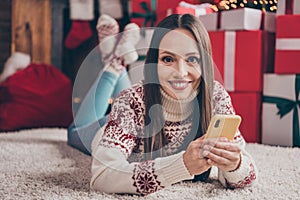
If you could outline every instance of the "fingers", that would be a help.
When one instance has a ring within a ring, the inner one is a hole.
[[[236,160],[241,151],[241,149],[238,144],[229,142],[215,142],[213,145],[209,144],[204,144],[203,148],[202,146],[203,152],[203,156],[207,157],[209,154],[213,154],[216,156],[230,160]]]
[[[212,165],[216,166],[222,169],[227,171],[236,169],[236,168],[240,162],[240,155],[241,149],[237,143],[224,139],[225,140],[211,140],[204,142],[202,149],[203,150],[202,155],[208,159],[207,162]]]
[[[234,152],[226,150],[225,149],[217,148],[206,145],[203,148],[203,153],[205,157],[208,157],[209,154],[213,154],[211,156],[214,158],[218,159],[219,160],[223,160],[222,158],[226,159],[227,160],[235,160],[236,158],[236,154],[235,152],[240,153],[237,151]],[[212,159],[214,160],[216,159]]]
[[[241,150],[240,146],[235,141],[229,140],[226,138],[218,138],[216,139],[208,139],[204,141],[204,145],[208,145],[219,149],[223,149],[229,151],[236,152],[240,152]]]
[[[203,141],[199,140],[195,140],[190,143],[187,149],[183,155],[183,159],[186,167],[192,176],[193,175],[199,174],[205,171],[209,168],[211,167],[211,165],[207,163],[207,158],[201,158],[202,153],[202,149],[201,148],[203,145]]]
[[[217,142],[213,144],[213,147],[219,149],[223,149],[227,151],[234,152],[240,152],[241,150],[240,146],[236,143],[232,142]]]
[[[202,138],[203,137],[198,138],[190,143],[196,148],[202,148],[202,147],[204,144],[204,140]]]
[[[192,142],[191,142],[189,146],[189,147],[191,154],[192,155],[193,155],[195,159],[205,158],[202,155],[203,151],[202,146],[203,148],[203,140],[196,140]]]
[[[207,163],[211,165],[215,166],[225,171],[231,171],[235,170],[240,166],[241,160],[241,154],[239,154],[237,159],[235,160],[228,160],[224,158],[222,158],[215,156],[212,154],[209,155],[210,158],[208,158]]]

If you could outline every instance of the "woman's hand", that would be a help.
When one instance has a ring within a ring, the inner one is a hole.
[[[183,155],[183,159],[186,167],[192,176],[193,175],[197,175],[202,173],[208,170],[213,165],[208,163],[208,159],[203,157],[202,154],[203,154],[202,149],[203,144],[204,140],[203,141],[204,137],[201,137],[196,140],[192,141],[187,148],[186,152]]]
[[[239,145],[233,141],[231,141],[226,138],[220,138],[216,139],[208,139],[203,142],[203,147],[202,155],[208,159],[207,162],[208,164],[216,166],[220,169],[224,171],[233,171],[237,169],[240,165],[241,161],[241,149]]]

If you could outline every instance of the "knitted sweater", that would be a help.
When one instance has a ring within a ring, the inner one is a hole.
[[[115,101],[113,106],[106,126],[100,129],[93,140],[92,149],[92,165],[91,170],[92,174],[91,183],[91,188],[100,191],[110,193],[122,193],[147,194],[152,193],[172,184],[185,180],[189,180],[195,178],[188,171],[183,161],[183,151],[178,152],[188,134],[191,129],[192,119],[188,116],[192,113],[191,100],[178,101],[169,96],[164,92],[162,92],[163,113],[166,120],[164,124],[164,130],[167,140],[167,145],[163,148],[166,156],[147,161],[143,161],[143,133],[145,109],[143,86],[141,82],[131,88],[123,91]],[[235,136],[235,140],[240,144],[242,149],[240,167],[234,171],[227,172],[218,169],[218,178],[224,187],[235,188],[241,188],[252,184],[256,178],[257,171],[253,160],[249,154],[244,150],[245,141],[238,130]],[[221,84],[215,81],[214,83],[213,102],[213,114],[235,114],[230,97]]]

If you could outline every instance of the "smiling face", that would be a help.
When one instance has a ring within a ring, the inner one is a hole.
[[[202,74],[200,66],[200,55],[198,49],[197,44],[192,34],[188,31],[184,29],[179,28],[171,31],[164,36],[159,46],[158,65],[158,75],[160,83],[162,88],[167,94],[176,99],[185,99],[191,95],[196,95],[198,86],[199,86],[201,74]]]

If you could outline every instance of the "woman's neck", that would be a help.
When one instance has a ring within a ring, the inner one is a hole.
[[[195,95],[192,95],[185,99],[181,99],[179,100],[174,98],[169,95],[162,89],[160,89],[162,96],[162,103],[165,120],[175,122],[184,120],[190,116],[193,110],[193,100],[195,99]]]

